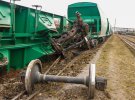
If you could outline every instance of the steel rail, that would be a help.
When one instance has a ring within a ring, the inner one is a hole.
[[[135,50],[135,42],[132,41],[122,36],[119,36],[120,39],[128,45],[133,49]]]

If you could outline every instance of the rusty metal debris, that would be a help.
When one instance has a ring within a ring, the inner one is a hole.
[[[81,14],[78,12],[76,12],[76,17],[78,18],[74,21],[73,26],[71,30],[67,32],[65,32],[58,38],[53,38],[51,39],[52,43],[53,46],[57,53],[62,53],[66,51],[70,50],[74,48],[81,47],[82,47],[85,43],[90,50],[90,41],[87,37],[87,35],[89,32],[89,25],[83,22],[82,17],[81,19]]]

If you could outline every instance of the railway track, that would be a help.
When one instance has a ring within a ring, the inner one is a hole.
[[[133,41],[132,39],[127,38],[126,36],[119,36],[121,40],[123,41],[124,43],[126,43],[128,46],[130,46],[132,49],[135,50],[135,41]],[[133,38],[135,39],[135,37],[132,37]],[[130,36],[131,37],[131,36]]]
[[[42,89],[39,90],[28,96],[26,96],[27,94],[26,95],[26,90],[25,90],[21,92],[13,98],[10,100],[21,100],[19,99],[24,100],[32,100],[35,96],[39,94]],[[24,94],[26,97],[24,99]]]
[[[126,37],[131,39],[131,40],[135,41],[135,36],[133,35],[126,35]]]
[[[125,35],[130,37],[132,38],[135,38],[135,35]]]

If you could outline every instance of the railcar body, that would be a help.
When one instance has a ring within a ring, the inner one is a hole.
[[[93,38],[100,38],[108,36],[112,33],[110,32],[111,28],[108,18],[105,17],[104,14],[100,8],[98,4],[90,2],[77,2],[79,3],[75,3],[68,6],[68,19],[72,21],[74,21],[76,19],[75,15],[76,11],[80,12],[81,14],[81,16],[84,22],[88,24],[89,24],[89,28],[90,32],[89,34],[91,34],[90,37]]]
[[[38,10],[26,7],[3,1],[0,1],[0,69],[4,66],[6,65],[6,68],[9,72],[10,68],[16,69],[20,69],[26,66],[31,60],[42,57],[44,55],[49,55],[54,53],[55,51],[52,47],[50,42],[50,38],[54,36],[57,36],[65,29],[63,28],[66,24],[66,18],[62,16],[42,11],[40,9]],[[54,19],[58,19],[60,23],[59,27],[56,28],[54,21]]]

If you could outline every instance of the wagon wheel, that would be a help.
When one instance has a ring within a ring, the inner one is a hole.
[[[32,60],[29,64],[27,68],[26,74],[25,77],[25,88],[28,94],[32,93],[33,87],[34,89],[34,85],[37,81],[38,79],[37,75],[38,76],[37,74],[41,73],[42,65],[40,60],[38,59],[34,60]]]
[[[95,64],[91,64],[91,66],[89,68],[89,74],[88,81],[89,79],[88,84],[88,95],[89,99],[90,99],[94,98],[95,86],[95,72],[96,74],[95,68]]]

